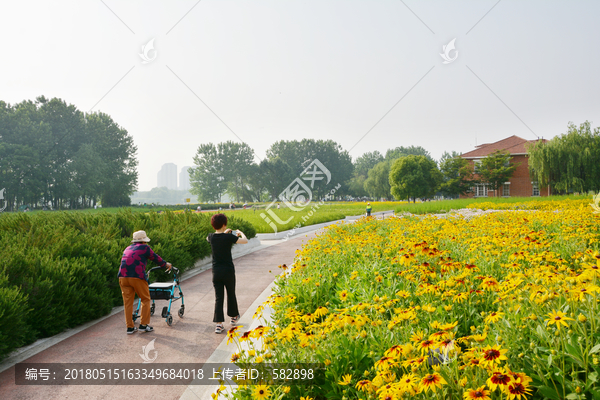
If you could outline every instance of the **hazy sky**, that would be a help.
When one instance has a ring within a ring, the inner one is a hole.
[[[0,1],[0,33],[2,40],[0,71],[0,99],[13,103],[43,95],[62,98],[82,110],[105,111],[134,137],[138,149],[140,190],[149,190],[157,184],[157,174],[162,164],[192,165],[192,158],[200,143],[242,140],[255,149],[258,162],[274,141],[309,138],[337,140],[355,159],[364,152],[420,144],[438,159],[444,150],[471,151],[474,145],[499,140],[514,134],[527,139],[550,138],[565,131],[568,122],[591,121],[593,126],[600,126],[600,1],[534,1],[512,0],[445,1],[387,0],[162,1],[85,0],[69,1]],[[454,39],[458,55],[453,62],[443,65],[442,47]],[[153,38],[155,51],[148,52],[149,63],[142,64],[141,48]]]

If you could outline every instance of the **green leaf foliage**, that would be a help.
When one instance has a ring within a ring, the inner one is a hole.
[[[596,191],[600,189],[600,128],[596,128],[592,131],[590,122],[586,121],[578,127],[572,123],[569,123],[567,133],[555,137],[548,142],[538,141],[528,148],[530,173],[534,180],[538,181],[541,187],[549,184],[555,192],[564,193]]]
[[[391,192],[396,199],[412,199],[428,197],[433,195],[439,186],[442,179],[442,175],[438,168],[436,163],[431,159],[422,155],[409,155],[394,161],[389,174],[389,181],[391,188]]]

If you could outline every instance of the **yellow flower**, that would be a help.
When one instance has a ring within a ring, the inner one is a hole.
[[[568,325],[566,321],[574,319],[565,316],[567,314],[560,311],[554,310],[550,313],[548,313],[549,319],[545,320],[546,321],[548,326],[554,323],[559,331],[563,325],[564,326],[568,327]]]
[[[259,400],[261,400],[268,399],[271,395],[269,387],[266,385],[258,385],[254,388],[253,393],[253,398]]]
[[[348,385],[351,383],[352,375],[350,374],[345,374],[347,375],[343,375],[341,380],[339,381],[338,382],[339,385]]]
[[[501,319],[504,314],[505,313],[499,312],[492,312],[485,318],[484,322],[487,324],[494,323]]]
[[[489,397],[490,393],[490,391],[485,389],[485,386],[482,386],[476,389],[470,389],[466,391],[463,395],[464,399],[469,400],[481,399],[482,400],[490,400],[491,398]]]
[[[420,330],[412,334],[410,340],[413,342],[418,342],[422,341],[425,336],[425,333],[422,331]]]
[[[347,299],[348,294],[347,290],[343,290],[339,295],[341,300],[344,301],[348,300]]]
[[[423,377],[420,382],[420,387],[422,391],[426,392],[429,390],[435,392],[437,387],[441,388],[442,385],[447,384],[443,377],[437,373],[428,374]]]
[[[518,379],[508,384],[506,391],[508,400],[512,400],[514,399],[521,400],[521,398],[526,399],[531,393],[528,382],[525,382],[520,379]]]
[[[367,392],[373,390],[373,386],[371,381],[367,380],[361,380],[355,386],[357,390]]]
[[[228,330],[227,337],[228,338],[227,343],[228,344],[232,342],[233,342],[234,338],[238,337],[239,335],[236,331],[242,327],[238,325],[239,326],[235,326]]]
[[[482,364],[492,365],[495,363],[499,363],[504,360],[507,360],[505,353],[509,351],[507,349],[503,349],[498,345],[491,347],[489,345],[482,349],[483,356],[482,354]]]

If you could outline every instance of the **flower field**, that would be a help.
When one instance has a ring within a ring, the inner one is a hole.
[[[236,362],[320,363],[326,368],[325,377],[305,386],[241,386],[232,394],[219,393],[213,396],[244,399],[520,399],[600,399],[600,320],[598,303],[600,216],[593,213],[586,200],[551,202],[537,202],[537,211],[505,211],[486,214],[468,219],[460,217],[436,218],[432,216],[395,218],[379,220],[365,218],[355,223],[334,226],[307,243],[297,255],[294,265],[277,279],[276,288],[267,305],[273,308],[271,320],[251,332],[230,330],[229,339],[250,345],[233,356]]]

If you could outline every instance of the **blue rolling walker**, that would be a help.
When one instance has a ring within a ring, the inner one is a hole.
[[[173,273],[173,282],[155,282],[149,285],[149,291],[152,302],[149,314],[154,315],[155,309],[155,300],[168,300],[169,302],[168,306],[164,306],[161,313],[161,317],[165,319],[166,323],[171,327],[173,320],[173,318],[170,311],[171,311],[172,302],[181,299],[181,305],[178,311],[179,318],[183,317],[185,308],[184,303],[184,296],[182,291],[181,291],[179,279],[179,270],[173,266],[171,270]],[[141,299],[138,299],[138,303],[137,308],[132,315],[134,323],[139,316],[141,304]],[[162,269],[164,267],[154,267],[147,272],[150,273],[155,270]],[[176,288],[178,292],[177,297],[175,293]]]

